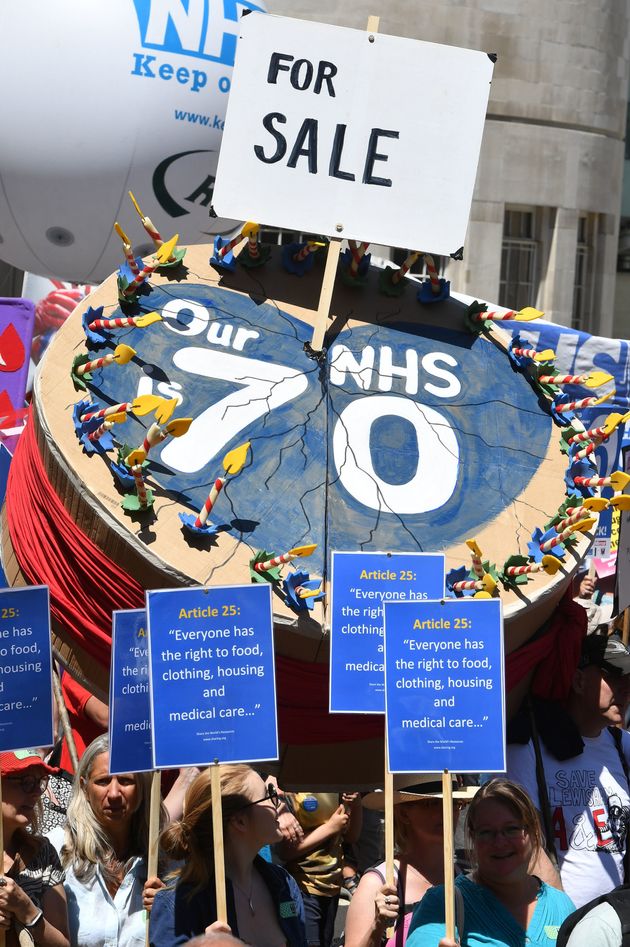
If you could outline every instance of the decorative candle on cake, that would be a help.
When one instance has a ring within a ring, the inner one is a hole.
[[[495,322],[506,321],[515,321],[526,322],[533,321],[542,317],[544,313],[531,307],[526,307],[519,311],[509,311],[506,313],[499,313],[498,311],[484,312],[478,312],[471,314],[470,318],[478,322],[482,322],[491,321]]]
[[[156,419],[161,423],[168,421],[177,405],[177,399],[165,399],[159,396],[151,395],[140,395],[134,401],[111,406],[95,411],[88,412],[80,417],[80,421],[84,423],[90,420],[108,417],[109,415],[123,411],[132,413],[140,417],[156,410]]]
[[[234,476],[239,473],[246,461],[251,442],[246,442],[226,454],[223,459],[223,468],[226,474]],[[207,498],[194,523],[195,528],[199,529],[203,527],[227,479],[219,477],[215,481],[210,493]]]
[[[485,573],[482,562],[482,553],[475,539],[470,539],[466,541],[466,545],[471,551],[472,567],[478,579],[482,579]]]
[[[253,568],[256,572],[261,573],[267,572],[271,569],[287,563],[298,557],[306,557],[311,555],[317,547],[317,544],[310,544],[290,549],[287,553],[274,557],[263,562],[257,562],[253,564]]]
[[[564,403],[562,402],[553,402],[553,410],[558,414],[563,414],[596,406],[608,400],[616,394],[615,388],[603,396],[596,397],[592,397]]]
[[[545,552],[564,542],[568,539],[576,532],[588,532],[596,522],[596,518],[585,518],[571,526],[566,527],[563,531],[552,537],[540,543],[540,551]]]
[[[142,446],[129,453],[125,459],[126,466],[131,467],[137,464],[142,464],[146,458],[150,450],[158,444],[165,440],[168,436],[179,437],[187,432],[192,422],[193,418],[178,418],[170,421],[163,427],[157,423],[153,423],[149,428],[145,436]]]
[[[594,371],[585,374],[577,375],[540,375],[536,378],[541,384],[556,385],[556,386],[569,385],[578,385],[592,389],[596,388],[613,380],[613,376],[605,372],[600,372]]]
[[[504,569],[504,575],[511,577],[515,577],[540,572],[544,572],[548,575],[555,575],[562,566],[562,562],[554,556],[547,554],[542,557],[541,562],[518,566],[506,566]]]
[[[581,432],[579,432],[571,436],[568,441],[569,444],[579,443],[593,439],[607,439],[616,429],[618,425],[630,419],[630,413],[624,414],[613,412],[606,419],[603,425]]]
[[[319,249],[325,246],[325,243],[314,241],[307,241],[293,256],[292,258],[295,263],[303,262],[310,254],[314,253]]]
[[[169,261],[171,254],[177,243],[179,235],[177,234],[167,243],[163,243],[157,251],[155,261],[145,263],[142,270],[137,274],[133,281],[122,289],[123,296],[127,297],[135,295],[147,278],[150,275],[161,265]]]
[[[536,362],[543,362],[552,361],[556,358],[556,354],[553,350],[549,349],[538,351],[536,349],[516,347],[512,347],[511,351],[518,356],[530,358]]]
[[[120,412],[109,416],[100,426],[87,435],[90,441],[95,442],[99,440],[105,433],[113,428],[116,423],[123,423],[127,420],[127,416],[125,412]]]
[[[92,361],[87,361],[82,364],[77,364],[73,372],[80,377],[88,374],[98,369],[106,367],[114,362],[121,364],[126,364],[136,355],[136,351],[129,346],[122,344],[115,347],[115,351]]]
[[[143,328],[162,320],[163,317],[157,312],[154,311],[149,313],[138,316],[130,317],[121,317],[109,319],[97,319],[89,323],[88,329],[107,329],[129,327]]]
[[[128,194],[140,218],[144,228],[153,241],[157,250],[162,246],[164,242],[159,232],[149,217],[148,217],[143,214],[135,197],[130,190]]]
[[[349,268],[349,273],[352,278],[357,278],[359,267],[362,260],[369,245],[369,242],[363,242],[359,245],[354,241],[349,241],[349,245],[352,257]]]
[[[148,503],[147,491],[142,472],[142,464],[136,464],[131,467],[131,471],[133,475],[136,487],[138,500],[142,508],[147,508]]]
[[[412,252],[410,252],[400,267],[391,274],[391,281],[395,284],[399,283],[400,281],[407,273],[416,262],[420,254],[417,250]]]
[[[118,222],[115,222],[114,227],[115,231],[121,238],[123,246],[123,251],[131,272],[134,276],[138,274],[139,270],[132,248],[130,240],[120,226]]]
[[[590,487],[611,487],[617,491],[623,491],[630,481],[630,475],[619,470],[613,472],[610,476],[600,477],[590,477],[578,476],[574,477],[575,484],[579,486]]]
[[[440,295],[441,289],[440,278],[433,258],[431,254],[425,253],[424,256],[424,260],[430,282],[432,295]]]

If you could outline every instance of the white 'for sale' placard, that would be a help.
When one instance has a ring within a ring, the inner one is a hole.
[[[212,203],[219,216],[254,221],[279,228],[328,235],[448,255],[463,246],[473,192],[493,65],[487,53],[253,12],[243,18]]]

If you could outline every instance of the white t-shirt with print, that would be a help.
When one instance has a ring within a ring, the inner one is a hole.
[[[618,752],[611,734],[606,728],[597,738],[584,738],[584,752],[578,756],[561,761],[550,755],[541,740],[540,745],[550,806],[553,831],[564,889],[578,908],[592,899],[611,890],[624,881],[623,857],[625,852],[628,820],[630,813],[630,794],[628,784]],[[526,789],[537,808],[541,809],[538,795],[534,749],[531,741],[525,745],[508,745],[507,776]],[[630,765],[630,734],[622,732],[622,743],[624,754]]]

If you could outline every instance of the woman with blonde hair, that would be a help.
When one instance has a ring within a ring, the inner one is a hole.
[[[368,869],[363,875],[350,903],[346,919],[345,932],[345,947],[379,947],[385,939],[385,931],[392,926],[394,930],[387,947],[400,947],[404,944],[414,908],[432,885],[441,884],[444,879],[443,817],[442,810],[442,783],[440,774],[400,774],[394,776],[394,830],[396,854],[394,887],[386,884],[384,864]],[[453,790],[455,826],[462,805],[473,798],[474,787],[459,788],[454,782]],[[376,791],[363,797],[363,807],[375,810],[384,809],[384,792]]]
[[[101,947],[114,944],[118,947],[140,947],[145,944],[146,928],[144,909],[150,906],[155,889],[162,884],[157,878],[146,880],[146,860],[149,839],[150,773],[134,773],[115,775],[109,774],[109,737],[105,734],[96,738],[85,750],[76,773],[73,794],[68,806],[65,830],[59,827],[49,833],[50,840],[59,848],[66,875],[65,882],[72,947]]]
[[[529,797],[521,787],[502,778],[491,780],[482,786],[469,808],[466,827],[473,871],[471,876],[459,876],[454,883],[461,894],[457,940],[444,937],[445,904],[443,886],[428,891],[414,912],[407,941],[408,947],[455,947],[459,943],[471,947],[520,947],[527,943],[537,947],[553,947],[560,924],[575,908],[567,895],[541,881],[531,872],[542,847],[541,831],[537,813]]]
[[[152,947],[174,947],[204,933],[229,933],[257,947],[306,947],[302,900],[296,883],[282,867],[267,862],[257,854],[263,846],[279,841],[282,837],[278,825],[278,797],[276,787],[269,781],[266,786],[259,774],[245,764],[221,765],[220,772],[227,906],[227,924],[218,922],[215,893],[211,774],[209,769],[199,774],[191,784],[186,794],[183,819],[171,824],[161,836],[161,846],[166,854],[183,863],[172,884],[156,893],[150,920],[150,940]]]

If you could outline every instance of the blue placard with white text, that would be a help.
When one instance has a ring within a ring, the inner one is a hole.
[[[127,610],[113,612],[109,710],[110,758],[109,769],[112,774],[149,771],[153,769],[151,739],[148,661],[148,643],[146,610]]]
[[[249,762],[278,759],[278,750],[271,586],[257,585],[151,591],[146,595],[149,633],[149,663],[153,757],[155,768],[206,765],[216,760],[222,763]]]
[[[383,604],[389,601],[419,601],[444,597],[445,560],[443,554],[366,552],[352,552],[332,551],[332,580],[330,683],[330,712],[384,713],[385,704],[383,645]]]
[[[49,589],[45,585],[25,588],[0,590],[0,752],[18,750],[26,748],[51,746],[53,742],[53,711]]]
[[[467,599],[385,605],[386,729],[390,772],[438,772],[446,769],[456,772],[505,772],[504,665],[501,601]]]

